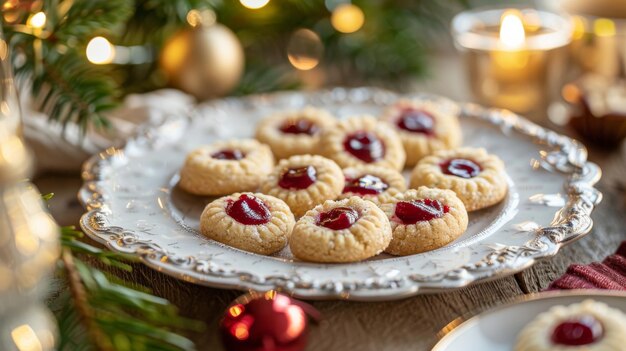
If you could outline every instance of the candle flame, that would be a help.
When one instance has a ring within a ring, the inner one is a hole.
[[[506,49],[519,49],[523,47],[525,42],[525,34],[524,25],[521,17],[518,11],[508,11],[503,14],[500,29],[500,41]]]

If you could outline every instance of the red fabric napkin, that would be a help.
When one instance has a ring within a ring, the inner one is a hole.
[[[546,290],[571,289],[595,289],[618,290],[626,291],[626,241],[623,241],[614,255],[607,256],[602,262],[594,262],[588,265],[574,264],[570,265],[565,274],[553,281]]]

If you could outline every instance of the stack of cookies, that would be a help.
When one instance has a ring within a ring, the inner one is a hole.
[[[269,116],[258,124],[255,139],[221,141],[196,149],[189,154],[180,172],[179,186],[189,193],[205,196],[223,196],[208,204],[201,216],[201,233],[209,238],[243,250],[266,255],[276,253],[288,245],[296,258],[313,262],[357,262],[384,252],[394,255],[409,255],[437,249],[455,240],[468,228],[468,211],[475,211],[497,204],[507,195],[507,185],[502,160],[482,149],[461,148],[461,130],[457,116],[442,113],[432,104],[416,100],[400,100],[388,108],[381,117],[355,116],[340,121],[324,110],[311,107]],[[413,168],[408,184],[400,172],[408,167]]]

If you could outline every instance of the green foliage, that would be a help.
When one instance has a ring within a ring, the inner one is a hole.
[[[63,248],[71,250],[70,257],[65,256],[61,262],[69,288],[56,299],[61,301],[60,306],[55,309],[60,331],[60,341],[59,350],[65,351],[76,350],[108,349],[117,351],[156,350],[170,351],[195,349],[193,342],[174,331],[178,330],[202,330],[203,324],[178,316],[176,307],[170,304],[167,300],[151,295],[148,289],[120,279],[88,265],[75,255],[82,255],[114,268],[131,271],[132,267],[127,263],[131,257],[94,247],[78,240],[84,235],[73,227],[61,227],[61,243]]]
[[[190,350],[195,349],[193,342],[169,329],[199,329],[200,325],[195,322],[179,317],[176,308],[164,299],[111,282],[103,272],[87,265],[78,259],[73,260],[86,292],[87,302],[95,328],[99,329],[107,344],[112,345],[113,349],[120,351],[131,350]]]
[[[331,25],[329,4],[339,4],[343,1],[315,0],[273,0],[261,9],[251,10],[232,0],[45,0],[41,9],[47,16],[48,21],[42,33],[37,33],[25,26],[29,15],[26,5],[17,19],[2,26],[13,50],[13,61],[17,76],[32,81],[32,94],[37,107],[48,114],[52,120],[62,124],[77,123],[84,131],[88,126],[107,127],[104,112],[114,107],[125,94],[152,90],[166,85],[165,77],[158,68],[158,55],[167,38],[186,25],[186,15],[192,9],[212,8],[216,13],[218,21],[234,31],[243,44],[246,54],[246,72],[235,94],[243,94],[300,87],[298,72],[287,61],[286,47],[291,34],[299,28],[309,28],[319,35],[325,51],[319,66],[326,72],[327,84],[355,85],[411,79],[422,76],[426,70],[425,55],[435,33],[444,30],[451,14],[468,5],[466,0],[414,0],[357,0],[351,1],[364,11],[365,24],[359,31],[349,34],[339,33]],[[153,54],[152,61],[141,64],[121,65],[113,64],[98,66],[88,62],[85,55],[86,44],[96,35],[103,35],[117,45],[140,45]]]
[[[72,300],[72,296],[68,291],[64,291],[57,299],[60,306],[59,309],[54,310],[58,322],[59,336],[59,342],[57,346],[57,350],[62,351],[90,351],[95,349],[93,343],[89,340],[86,328],[82,323],[79,315]]]
[[[47,202],[47,201],[51,200],[54,196],[54,193],[50,193],[46,194],[42,194],[42,199]]]
[[[132,267],[127,263],[130,262],[137,261],[136,256],[127,255],[106,250],[101,249],[78,240],[85,235],[80,231],[76,230],[74,226],[66,226],[61,228],[61,243],[63,247],[68,248],[75,254],[83,254],[88,255],[96,259],[103,264],[127,271],[131,271]]]
[[[332,26],[330,20],[331,12],[327,7],[327,3],[346,3],[341,1],[314,0],[308,1],[286,0],[282,1],[271,1],[261,10],[251,10],[232,2],[225,2],[215,7],[218,19],[225,25],[234,30],[244,45],[248,54],[247,71],[264,71],[268,66],[281,67],[293,76],[294,72],[287,61],[285,49],[290,36],[297,28],[309,28],[318,34],[325,49],[320,65],[328,71],[328,83],[345,85],[366,84],[388,81],[414,79],[423,75],[426,71],[425,56],[435,37],[445,31],[452,14],[468,5],[465,0],[444,0],[440,1],[424,0],[405,1],[401,0],[356,0],[351,2],[363,10],[366,22],[358,32],[347,34],[338,32]]]
[[[59,264],[63,268],[61,276],[67,284],[65,289],[57,287],[62,292],[49,303],[57,318],[60,336],[58,351],[118,350],[116,351],[147,351],[154,350],[167,351],[194,350],[195,346],[192,341],[176,332],[181,330],[200,331],[204,327],[202,323],[178,316],[177,309],[167,300],[150,294],[147,288],[138,286],[132,282],[127,282],[88,265],[76,256],[84,256],[116,269],[131,271],[132,267],[127,263],[134,261],[133,257],[97,248],[79,240],[85,235],[71,226],[61,227],[61,244],[65,251]],[[53,193],[41,196],[46,202],[53,197]]]
[[[271,91],[296,89],[301,85],[298,81],[289,75],[289,69],[286,67],[280,67],[269,66],[256,62],[254,64],[254,69],[248,69],[244,74],[239,85],[233,93],[233,95],[243,95],[262,92],[267,92]]]
[[[13,51],[13,63],[17,78],[21,81],[30,80],[33,99],[38,109],[50,115],[51,120],[58,122],[65,126],[71,122],[78,124],[84,132],[90,123],[97,127],[107,126],[107,120],[103,117],[103,112],[115,106],[119,93],[115,79],[102,68],[87,62],[85,55],[85,47],[95,33],[106,31],[123,23],[131,15],[131,8],[126,0],[98,0],[82,1],[60,0],[45,0],[41,9],[47,16],[46,26],[40,32],[19,24],[27,23],[28,13],[22,15],[21,23],[13,24],[4,23],[4,31]]]

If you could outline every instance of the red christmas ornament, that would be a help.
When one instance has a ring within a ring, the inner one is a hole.
[[[287,296],[271,290],[264,293],[253,293],[247,294],[235,300],[228,308],[220,324],[220,331],[225,349],[229,351],[302,351],[306,345],[308,328],[308,316],[315,320],[319,319],[319,313],[311,306]]]

